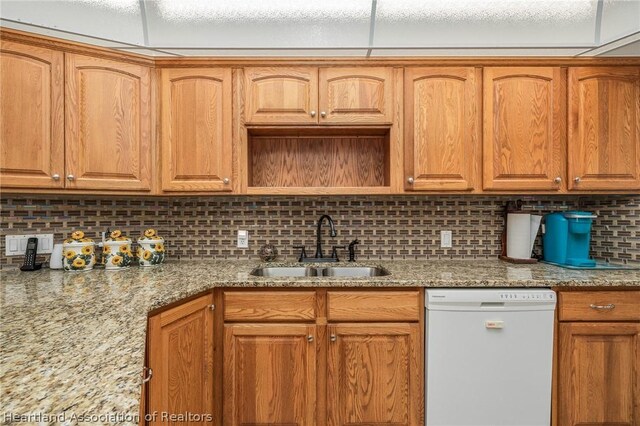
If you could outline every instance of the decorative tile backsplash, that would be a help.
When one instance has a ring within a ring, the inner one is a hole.
[[[141,198],[125,197],[117,199],[79,196],[23,197],[3,195],[1,201],[2,237],[0,241],[0,267],[21,265],[22,257],[6,257],[4,245],[6,234],[53,233],[58,243],[73,229],[82,229],[92,238],[99,239],[101,231],[117,228],[136,238],[148,227],[156,228],[166,241],[168,259],[256,259],[259,247],[268,242],[277,246],[281,259],[296,260],[298,253],[292,246],[306,245],[308,254],[313,255],[315,248],[316,219],[322,214],[330,214],[334,219],[338,234],[335,239],[330,238],[327,230],[323,230],[324,251],[330,252],[332,245],[345,245],[357,237],[361,242],[357,249],[358,259],[449,259],[453,258],[484,259],[497,257],[501,250],[500,238],[503,227],[502,211],[507,200],[517,198],[502,196],[378,196],[273,197]],[[595,212],[598,216],[593,229],[593,255],[598,258],[627,263],[640,263],[640,195],[634,196],[599,196],[519,197],[527,208],[539,213],[578,208]],[[249,249],[236,249],[236,234],[239,229],[249,230]],[[453,230],[453,248],[440,249],[440,230]]]

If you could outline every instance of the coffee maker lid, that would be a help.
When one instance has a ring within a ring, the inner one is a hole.
[[[597,218],[597,215],[593,214],[592,212],[580,211],[566,211],[568,212],[564,212],[563,216],[568,219],[593,219]]]

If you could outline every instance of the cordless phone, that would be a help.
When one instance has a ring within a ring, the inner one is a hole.
[[[25,256],[24,263],[20,270],[25,271],[32,271],[41,269],[42,264],[35,264],[37,252],[38,239],[34,237],[28,238]]]

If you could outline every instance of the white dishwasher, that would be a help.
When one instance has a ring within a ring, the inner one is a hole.
[[[550,425],[554,315],[556,296],[550,289],[437,289],[426,291],[426,363],[426,426],[546,426]]]

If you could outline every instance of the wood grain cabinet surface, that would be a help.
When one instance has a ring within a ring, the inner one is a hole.
[[[320,68],[319,75],[319,124],[349,124],[353,125],[370,124],[391,124],[393,113],[393,69],[388,67],[353,67],[349,68],[334,67],[330,68]]]
[[[484,95],[483,164],[483,189],[488,190],[537,190],[558,191],[564,187],[566,147],[566,73],[559,67],[485,67],[484,72]]]
[[[101,58],[66,53],[65,111],[65,134],[66,187],[77,189],[142,191],[151,190],[151,162],[152,158],[150,69],[144,66]]]
[[[318,90],[318,70],[314,67],[249,67],[244,69],[245,80],[244,84],[245,96],[245,122],[253,124],[317,124]]]
[[[208,294],[150,317],[148,340],[149,366],[153,373],[147,389],[148,404],[147,413],[166,413],[178,415],[185,413],[205,414],[204,421],[192,422],[188,424],[213,425],[215,416],[213,411],[214,403],[213,387],[214,375],[218,370],[214,366],[214,316],[211,307],[213,303],[213,294]],[[167,420],[158,415],[150,424],[170,424]]]
[[[405,106],[404,110],[405,122],[405,189],[411,191],[415,190],[442,191],[474,190],[480,162],[480,152],[481,106],[480,101],[481,73],[479,68],[434,68],[406,68],[405,73]]]
[[[161,117],[162,125],[161,148],[161,190],[166,191],[231,191],[232,163],[232,93],[231,68],[205,68],[203,69],[162,69],[161,74]]]
[[[419,342],[420,328],[417,323],[400,323],[374,324],[363,323],[328,325],[329,346],[327,361],[327,394],[328,426],[387,424],[417,426],[422,424],[421,419],[420,400],[423,396],[420,364],[424,361],[420,359]]]
[[[223,422],[225,426],[258,425],[296,425],[301,426],[314,425],[316,416],[316,326],[312,324],[234,324],[225,326],[224,345],[224,405]]]
[[[558,426],[590,425],[595,426],[640,426],[640,323],[573,323],[560,323],[559,330]]]
[[[569,139],[568,143],[569,155],[569,189],[574,190],[640,190],[640,67],[569,67]]]
[[[63,52],[1,40],[0,46],[0,179],[2,187],[27,188],[64,188],[64,90],[63,81],[64,71]]]

